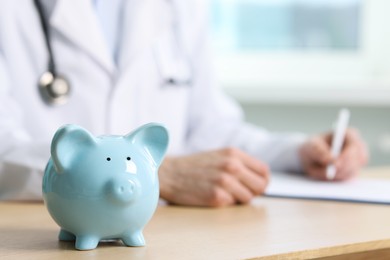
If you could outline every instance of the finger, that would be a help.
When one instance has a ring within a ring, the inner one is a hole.
[[[357,154],[356,156],[356,150],[351,147],[350,147],[346,149],[345,150],[340,157],[335,161],[336,173],[335,180],[345,180],[351,178],[357,174],[360,168],[361,164],[361,163],[359,159]]]
[[[367,147],[360,135],[359,131],[355,129],[348,129],[346,135],[344,147],[344,150],[352,146],[355,151],[356,159],[354,160],[358,160],[361,166],[365,165],[368,161],[368,156],[369,158]]]
[[[228,173],[232,175],[236,178],[246,187],[251,191],[253,195],[259,195],[263,193],[269,181],[268,174],[267,172],[267,177],[261,176],[252,171],[247,167],[245,166],[241,160],[237,159],[234,160],[230,160],[227,164],[224,170]]]
[[[240,203],[248,203],[253,197],[253,195],[248,188],[243,185],[240,181],[231,175],[226,173],[222,174],[221,174],[219,178],[220,186],[221,187],[226,191],[231,194],[235,201],[235,202]]]
[[[331,132],[328,132],[322,135],[321,136],[328,145],[329,146],[331,146],[332,141],[333,137],[333,131],[329,131]]]
[[[330,147],[328,143],[323,138],[317,137],[319,138],[314,138],[310,141],[309,150],[308,149],[307,155],[311,160],[312,161],[319,165],[324,166],[329,164],[333,162],[333,159],[330,151]]]
[[[353,178],[355,176],[358,174],[359,168],[352,164],[353,163],[346,162],[337,167],[335,179],[333,180],[337,181],[341,181]]]
[[[340,175],[343,176],[351,175],[351,172],[356,174],[360,167],[367,163],[367,152],[363,142],[359,138],[357,131],[350,130],[348,134],[348,139],[336,163],[340,169]]]
[[[342,181],[350,179],[358,174],[358,169],[353,166],[353,165],[349,163],[345,163],[343,164],[337,168],[336,173],[334,180],[335,181]]]
[[[362,142],[359,143],[358,148],[360,152],[361,166],[363,166],[367,164],[369,160],[369,153],[366,143],[362,141]]]
[[[311,178],[317,180],[326,181],[328,180],[326,174],[326,169],[327,167],[316,165],[312,165],[308,167],[307,171],[307,175]]]
[[[207,205],[213,207],[219,207],[233,205],[237,202],[236,201],[232,194],[223,188],[221,187],[216,186],[211,190],[212,192],[206,201],[200,201],[199,204],[200,206]]]
[[[360,142],[361,140],[360,134],[357,129],[352,128],[348,128],[346,131],[345,136],[345,144]]]
[[[239,149],[231,148],[227,148],[226,151],[228,158],[239,158],[244,164],[246,166],[251,170],[260,175],[268,179],[269,177],[269,167],[264,163],[244,152]]]
[[[181,193],[181,195],[176,197],[176,198],[173,202],[178,205],[197,206],[204,206],[219,207],[231,205],[234,205],[236,202],[235,198],[227,191],[222,187],[212,182],[205,182],[203,187],[198,187],[201,191],[200,193],[192,192],[188,190]]]

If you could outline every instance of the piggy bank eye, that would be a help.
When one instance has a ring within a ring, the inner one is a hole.
[[[109,157],[106,158],[107,161],[111,161],[111,158]]]
[[[129,157],[125,158],[129,161],[131,160],[131,157]]]

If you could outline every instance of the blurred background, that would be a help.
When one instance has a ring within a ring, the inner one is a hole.
[[[371,153],[370,166],[390,165],[390,13],[390,1],[386,0],[211,0],[212,41],[214,50],[217,73],[223,89],[241,103],[245,111],[248,121],[275,131],[298,131],[312,134],[330,130],[341,107],[348,107],[352,112],[351,125],[359,129],[367,142]]]

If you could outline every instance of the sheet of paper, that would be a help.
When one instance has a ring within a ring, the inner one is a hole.
[[[344,182],[327,182],[312,180],[297,174],[276,172],[271,174],[271,181],[266,191],[266,196],[280,197],[303,198],[309,199],[332,200],[361,202],[387,204],[390,204],[390,180],[384,179],[379,179],[357,178]]]

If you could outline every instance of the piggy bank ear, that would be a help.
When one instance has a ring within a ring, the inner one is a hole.
[[[168,145],[169,138],[167,129],[163,126],[159,124],[154,123],[150,123],[142,126],[124,137],[133,144],[138,146],[146,151],[146,153],[150,155],[152,160],[155,162],[156,166],[160,165],[166,152]]]
[[[87,148],[96,145],[96,139],[86,130],[76,125],[65,125],[58,129],[53,138],[51,146],[51,154],[54,165],[58,173],[62,173],[64,170],[69,168],[74,160],[76,159],[80,152],[85,152]]]

